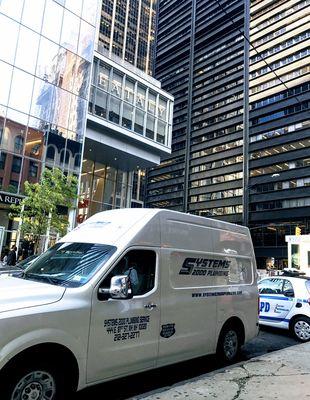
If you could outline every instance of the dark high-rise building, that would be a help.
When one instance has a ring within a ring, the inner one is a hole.
[[[300,227],[303,234],[310,232],[310,117],[309,111],[310,91],[309,75],[310,71],[309,24],[310,0],[302,1],[298,0],[286,1],[253,1],[251,5],[251,25],[250,34],[252,47],[250,51],[250,74],[249,78],[250,92],[249,183],[249,210],[248,219],[252,234],[259,266],[264,266],[266,258],[271,257],[275,258],[276,267],[286,266],[287,252],[286,235],[294,235],[296,226]]]
[[[182,1],[161,1],[159,11],[156,69],[156,78],[160,80],[163,88],[174,95],[175,101],[173,125],[172,154],[161,166],[150,171],[148,175],[147,201],[150,207],[165,207],[206,216],[218,216],[234,222],[242,222],[243,168],[243,127],[244,41],[243,33],[244,19],[244,1],[221,1],[219,6],[218,1],[192,0]]]
[[[155,75],[162,83],[163,88],[175,96],[172,145],[172,154],[161,165],[148,171],[147,202],[149,207],[164,207],[250,225],[259,266],[265,267],[267,258],[274,257],[276,266],[281,268],[287,264],[287,246],[284,235],[294,234],[296,225],[302,228],[302,233],[309,233],[310,198],[309,119],[309,0],[275,1],[264,0],[244,1],[199,0],[169,1],[162,0],[159,6],[158,41]]]
[[[156,16],[157,0],[103,0],[102,5],[98,49],[98,51],[109,56],[115,55],[135,66],[146,73],[152,76],[153,68],[153,62]]]

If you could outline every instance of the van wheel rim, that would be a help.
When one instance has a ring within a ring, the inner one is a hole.
[[[15,387],[12,395],[10,400],[53,400],[56,390],[55,380],[53,379],[52,375],[47,372],[41,371],[34,371],[21,378]]]
[[[236,355],[238,350],[238,337],[236,332],[232,330],[231,330],[226,333],[223,345],[224,352],[225,356],[228,360],[232,360]]]
[[[308,341],[310,338],[310,325],[306,321],[300,320],[301,321],[297,321],[294,326],[294,331],[297,337],[300,339],[304,341]]]

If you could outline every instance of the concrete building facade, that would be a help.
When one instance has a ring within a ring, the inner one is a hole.
[[[309,1],[272,1],[268,0],[242,1],[210,1],[200,0],[168,1],[162,0],[159,6],[157,53],[155,75],[162,83],[164,89],[170,91],[175,96],[175,111],[173,120],[172,153],[161,165],[150,170],[147,179],[147,203],[149,207],[164,207],[248,225],[251,230],[259,266],[264,267],[267,259],[273,256],[277,267],[287,266],[287,248],[284,236],[294,234],[295,226],[300,226],[303,233],[309,233],[309,179],[310,175],[309,160]]]

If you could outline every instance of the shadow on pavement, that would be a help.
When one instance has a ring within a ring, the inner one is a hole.
[[[110,400],[123,400],[156,390],[160,391],[181,381],[197,378],[201,375],[214,371],[220,367],[214,356],[206,356],[192,360],[157,369],[104,383],[82,391],[75,396],[74,400],[103,400],[107,398]],[[243,347],[239,361],[245,361],[257,356],[298,344],[298,342],[289,335],[288,331],[266,327],[262,327],[258,336]]]
[[[196,377],[203,374],[210,372],[216,369],[217,367],[216,361],[214,356],[208,356],[184,362],[165,367],[134,375],[95,386],[78,393],[75,398],[77,400],[103,400],[107,398],[110,400],[123,400],[131,397],[140,395],[160,388],[164,389],[166,386],[170,386],[178,382]]]

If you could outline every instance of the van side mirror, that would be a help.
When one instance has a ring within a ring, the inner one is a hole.
[[[131,299],[133,296],[130,279],[127,275],[118,275],[120,276],[115,276],[111,278],[111,282],[110,287],[109,289],[99,288],[98,294],[108,296],[113,299]]]

